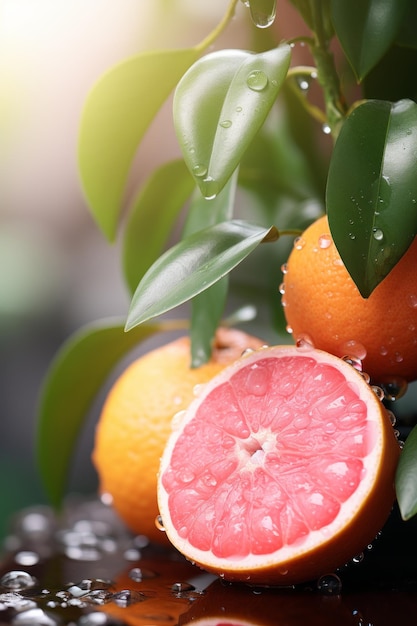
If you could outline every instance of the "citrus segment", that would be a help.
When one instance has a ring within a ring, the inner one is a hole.
[[[399,447],[383,405],[358,371],[340,359],[321,351],[282,346],[261,349],[231,365],[209,382],[190,406],[178,428],[171,436],[162,458],[159,482],[159,508],[169,540],[189,559],[232,580],[249,580],[260,583],[282,582],[288,584],[318,576],[329,568],[340,566],[373,539],[388,515],[394,501],[393,482]]]
[[[308,335],[315,347],[341,357],[347,354],[359,357],[363,362],[364,369],[377,384],[400,377],[408,381],[417,380],[417,274],[415,270],[417,262],[417,238],[387,277],[379,284],[367,299],[362,297],[342,261],[331,236],[327,218],[323,216],[310,225],[296,242],[284,269],[284,278],[281,288],[283,309],[288,326],[295,340],[304,335]]]

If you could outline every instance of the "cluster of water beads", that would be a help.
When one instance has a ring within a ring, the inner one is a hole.
[[[68,518],[74,517],[69,525],[59,526],[52,512],[46,507],[35,507],[21,513],[15,521],[12,534],[5,541],[6,550],[13,555],[13,566],[0,577],[0,623],[24,626],[59,626],[63,624],[74,626],[93,626],[101,624],[108,626],[121,626],[126,623],[94,608],[112,603],[119,607],[126,608],[159,596],[156,591],[147,589],[146,582],[160,577],[159,571],[140,566],[141,557],[149,559],[153,549],[144,535],[132,536],[122,523],[109,508],[98,501],[93,501],[76,515],[72,507]],[[44,588],[36,575],[37,568],[56,555],[61,555],[71,560],[86,564],[91,577],[53,587]],[[94,573],[108,570],[119,571],[125,569],[125,563],[135,561],[127,575],[134,584],[144,584],[139,588],[117,589],[113,580],[101,578]],[[162,593],[191,602],[204,593],[186,581],[178,580]],[[148,619],[154,623],[173,623],[174,617],[165,613],[149,614]],[[89,519],[84,518],[82,511],[89,515]],[[69,612],[65,618],[65,611]]]

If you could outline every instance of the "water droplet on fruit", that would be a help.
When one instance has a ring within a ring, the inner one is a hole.
[[[362,562],[364,560],[365,556],[363,552],[361,552],[353,557],[352,560],[353,563],[358,564]]]
[[[186,410],[181,410],[174,414],[174,415],[171,421],[171,429],[174,431],[178,429],[186,412]]]
[[[162,516],[161,515],[157,515],[155,519],[155,525],[158,530],[165,532],[165,528],[163,524]]]
[[[350,355],[346,355],[342,357],[343,362],[344,361],[353,367],[360,372],[362,372],[362,363],[361,359],[356,356]]]
[[[347,341],[343,343],[340,347],[342,353],[350,355],[357,358],[361,360],[365,359],[367,352],[365,347],[360,343],[353,339]]]
[[[359,372],[362,377],[367,384],[371,383],[370,382],[370,375],[366,372],[363,371]]]
[[[195,176],[200,178],[204,177],[207,173],[207,167],[203,165],[199,164],[198,164],[193,167],[193,172]]]
[[[287,263],[283,263],[281,266],[281,271],[284,275],[288,273],[288,265]]]
[[[416,309],[417,307],[417,295],[415,294],[409,294],[407,297],[407,301],[410,308]]]
[[[171,587],[171,591],[175,594],[182,594],[182,593],[191,591],[195,590],[195,587],[191,584],[187,582],[175,582]]]
[[[282,295],[286,294],[285,293],[285,283],[281,283],[279,287],[279,293]]]
[[[395,401],[404,396],[408,388],[408,384],[406,380],[401,377],[397,376],[395,377],[391,377],[380,381],[380,385],[384,392],[385,398],[390,401]]]
[[[260,70],[253,70],[248,76],[246,82],[249,88],[253,91],[263,91],[267,86],[269,81],[267,76],[264,71]]]
[[[404,359],[403,355],[399,352],[395,352],[394,357],[394,358],[397,363],[401,363]]]
[[[372,385],[371,388],[372,390],[380,401],[383,401],[385,397],[385,396],[384,392],[382,388],[376,385]]]
[[[300,250],[304,247],[305,243],[304,239],[301,238],[303,237],[296,237],[294,240],[294,241],[293,245],[296,250]]]
[[[247,348],[241,353],[241,357],[244,357],[249,355],[253,353],[254,351],[254,349],[252,348]]]
[[[382,356],[386,356],[388,354],[388,350],[385,346],[381,345],[379,351]]]
[[[342,588],[342,583],[340,577],[332,573],[321,576],[317,582],[317,588],[322,594],[327,595],[340,595]]]
[[[262,29],[270,27],[273,23],[275,19],[276,13],[276,0],[264,0],[261,2],[256,2],[255,0],[252,2],[249,1],[249,6],[250,10],[251,18],[255,26]]]
[[[307,334],[302,334],[300,335],[299,335],[296,341],[296,345],[300,350],[305,351],[313,350],[314,348],[314,344],[312,338]]]
[[[292,334],[293,332],[293,328],[289,325],[286,326],[286,331],[288,334]]]
[[[320,250],[321,249],[326,249],[330,247],[332,243],[332,240],[329,234],[323,234],[319,237],[318,242]]]
[[[197,383],[193,388],[193,395],[197,397],[202,391],[205,385],[203,384],[205,383]]]

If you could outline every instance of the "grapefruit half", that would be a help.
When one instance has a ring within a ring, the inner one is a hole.
[[[399,446],[385,408],[359,371],[343,360],[322,351],[291,346],[274,346],[254,351],[229,366],[203,387],[171,434],[162,457],[158,479],[158,504],[164,528],[171,543],[192,562],[231,581],[244,581],[255,584],[291,584],[314,579],[343,565],[372,541],[387,519],[394,501],[394,476],[399,453]]]

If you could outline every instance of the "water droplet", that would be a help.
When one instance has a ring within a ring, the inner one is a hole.
[[[349,238],[352,240],[355,240],[356,239],[356,235],[354,233],[350,232],[349,234]]]
[[[287,263],[283,263],[281,266],[281,271],[284,275],[288,273],[288,265]]]
[[[332,243],[331,235],[327,234],[323,234],[319,237],[318,242],[320,250],[321,249],[326,249],[330,247]]]
[[[381,345],[379,351],[382,356],[386,356],[388,353],[388,349],[383,345]]]
[[[250,10],[251,18],[256,27],[264,29],[270,27],[273,23],[275,19],[276,13],[276,0],[249,0],[249,6]]]
[[[288,334],[292,334],[293,332],[293,328],[289,325],[286,326],[286,331]]]
[[[367,352],[365,347],[360,343],[353,339],[347,341],[342,344],[340,348],[342,353],[350,355],[355,357],[361,360],[365,359]]]
[[[404,359],[403,355],[399,352],[395,352],[394,356],[395,362],[400,363],[404,360]]]
[[[193,173],[196,177],[200,178],[204,177],[207,173],[207,167],[204,165],[198,164],[193,167]]]
[[[342,584],[341,579],[337,575],[332,573],[321,576],[317,582],[317,588],[322,594],[327,595],[340,595],[342,588]]]
[[[395,401],[404,396],[408,388],[408,384],[406,380],[399,376],[394,376],[383,380],[379,382],[379,383],[384,392],[385,398],[390,401]]]
[[[344,361],[353,367],[360,372],[362,372],[362,361],[358,357],[349,355],[346,355],[342,357],[343,362]]]
[[[359,372],[362,377],[367,384],[370,384],[370,376],[367,372],[361,371]]]
[[[223,121],[222,121],[218,124],[223,128],[230,128],[232,125],[232,121],[230,120],[225,120]]]
[[[204,197],[208,200],[216,198],[219,190],[219,186],[216,180],[209,176],[204,178],[201,187]]]
[[[37,584],[37,579],[28,573],[24,571],[17,570],[13,570],[6,573],[1,577],[0,581],[0,585],[7,589],[16,590],[21,590],[31,588]]]
[[[241,106],[237,106],[235,110],[239,113],[243,111],[241,110],[243,110]]]
[[[14,617],[12,621],[12,625],[21,626],[57,626],[63,623],[60,618],[55,616],[51,613],[47,612],[40,608],[33,608],[18,614]]]
[[[353,557],[352,560],[353,563],[358,564],[364,561],[365,556],[363,552],[361,552]]]
[[[31,551],[20,551],[15,556],[15,562],[20,565],[26,567],[34,565],[38,563],[40,559],[39,555],[35,552]]]
[[[165,529],[163,523],[162,517],[161,515],[157,515],[155,519],[155,526],[156,526],[158,530],[165,532]]]
[[[267,86],[269,81],[267,76],[264,71],[260,70],[253,70],[248,76],[246,81],[249,88],[254,91],[263,91]]]
[[[279,286],[279,293],[282,295],[286,294],[285,293],[285,283],[281,283]]]
[[[147,599],[146,595],[140,592],[128,589],[124,589],[113,594],[112,601],[116,604],[121,607],[125,607],[130,606],[139,602],[142,602]]]
[[[417,295],[415,294],[409,294],[407,297],[408,306],[414,309],[417,309]]]
[[[186,413],[186,410],[180,410],[174,414],[172,419],[171,422],[171,429],[174,431],[178,429]]]
[[[385,396],[384,392],[382,388],[376,385],[372,385],[371,388],[372,390],[380,401],[382,402],[384,400]]]
[[[305,243],[304,239],[301,237],[296,237],[294,240],[294,241],[293,245],[296,250],[300,250],[304,247]]]
[[[330,135],[331,133],[331,127],[326,123],[322,125],[322,132],[326,135]]]
[[[384,234],[382,230],[378,228],[374,228],[373,231],[373,236],[375,240],[380,242],[383,241],[384,237]]]
[[[302,351],[306,351],[313,350],[314,348],[314,344],[312,338],[307,334],[300,334],[297,339],[296,342],[296,347],[300,349]]]
[[[182,594],[182,593],[191,591],[195,590],[195,587],[191,584],[187,582],[175,582],[171,587],[171,591],[175,594]]]
[[[143,580],[156,578],[159,575],[155,571],[139,567],[135,567],[130,570],[128,575],[132,580],[136,582],[140,582]]]
[[[307,93],[310,87],[310,82],[308,78],[304,76],[305,77],[297,77],[296,79],[297,85],[300,90],[304,93]]]

